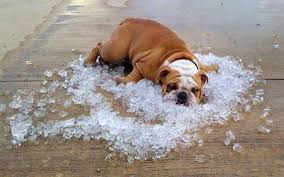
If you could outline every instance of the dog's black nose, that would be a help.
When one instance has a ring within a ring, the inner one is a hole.
[[[187,104],[188,98],[188,94],[184,91],[180,91],[177,95],[178,100],[177,98],[177,104]]]
[[[177,95],[178,99],[183,100],[187,100],[188,98],[188,96],[186,92],[184,91],[180,91]]]

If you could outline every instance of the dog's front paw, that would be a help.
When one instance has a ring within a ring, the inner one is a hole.
[[[118,84],[125,83],[125,81],[124,77],[116,76],[112,79]]]
[[[85,59],[83,65],[84,67],[91,66],[95,67],[96,65],[96,61],[94,60]]]
[[[204,92],[201,98],[200,103],[203,104],[207,103],[209,101],[209,97],[206,95],[205,94]]]

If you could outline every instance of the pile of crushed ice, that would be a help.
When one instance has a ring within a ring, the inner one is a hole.
[[[188,147],[194,145],[198,141],[195,137],[195,132],[202,127],[214,123],[224,124],[231,115],[236,120],[242,119],[241,113],[250,110],[252,105],[263,101],[263,90],[259,89],[256,93],[251,94],[249,90],[253,86],[258,82],[257,76],[260,72],[259,68],[251,66],[247,70],[240,60],[228,57],[218,57],[212,54],[206,55],[197,54],[198,58],[203,62],[207,64],[216,63],[220,65],[219,73],[209,73],[209,81],[205,89],[208,99],[207,103],[190,107],[179,106],[169,101],[163,99],[160,86],[148,80],[142,80],[136,84],[130,83],[126,85],[116,85],[111,79],[114,75],[121,74],[120,69],[111,69],[106,66],[89,67],[85,68],[82,64],[84,59],[81,57],[77,60],[69,64],[68,68],[57,71],[57,73],[50,71],[45,72],[46,77],[50,78],[56,75],[61,77],[61,80],[56,80],[50,83],[44,82],[39,90],[26,93],[17,93],[9,105],[11,109],[17,110],[17,113],[7,118],[11,131],[13,144],[20,144],[28,140],[36,141],[37,137],[52,137],[58,135],[62,135],[65,139],[78,138],[82,138],[86,141],[93,139],[104,139],[108,143],[110,151],[120,152],[126,155],[129,161],[136,159],[159,158],[178,147]],[[46,113],[56,111],[48,106],[56,103],[56,98],[53,94],[58,90],[64,90],[66,95],[66,101],[63,103],[65,108],[72,104],[85,106],[90,108],[89,114],[62,120],[69,113],[60,109],[58,117],[51,120],[45,120]],[[130,117],[126,117],[116,112],[106,96],[99,91],[102,89],[113,94],[114,98],[127,108],[127,112],[135,113],[138,116]],[[40,93],[41,99],[37,100],[35,95]]]

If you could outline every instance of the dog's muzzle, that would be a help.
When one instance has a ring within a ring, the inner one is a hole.
[[[190,95],[185,91],[181,91],[177,93],[177,102],[176,103],[180,105],[182,104],[186,106],[190,105],[189,104],[189,99]]]

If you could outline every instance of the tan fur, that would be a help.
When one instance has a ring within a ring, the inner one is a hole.
[[[95,65],[97,57],[100,56],[103,61],[107,63],[118,64],[122,63],[125,59],[129,59],[131,62],[134,70],[128,75],[124,77],[116,77],[115,80],[118,83],[137,82],[142,79],[145,78],[149,79],[160,84],[164,87],[171,82],[180,82],[178,72],[175,70],[169,69],[170,74],[173,78],[163,78],[162,80],[158,77],[161,70],[161,65],[167,60],[170,62],[180,59],[195,60],[200,67],[204,72],[218,71],[218,65],[214,65],[208,66],[201,63],[198,60],[192,52],[186,45],[184,41],[177,36],[173,31],[157,22],[151,20],[143,19],[128,18],[121,22],[119,26],[114,30],[109,40],[103,43],[98,43],[96,47],[91,52],[85,61],[86,64]],[[200,87],[202,87],[202,82],[197,82]],[[199,78],[199,75],[195,76]]]
[[[167,66],[163,66],[165,67],[161,67],[161,70],[160,68],[158,76],[157,78],[158,82],[162,87],[162,93],[165,94],[167,93],[167,89],[168,85],[175,84],[179,89],[180,85],[179,83],[182,81],[180,79],[181,75],[178,71],[171,68]],[[166,74],[162,72],[167,72],[167,74],[166,76],[162,76]]]
[[[203,94],[204,93],[203,90],[203,86],[204,86],[207,81],[208,83],[208,78],[205,72],[201,70],[199,71],[195,74],[195,80],[197,83],[199,91],[196,94],[197,99],[198,97],[198,99],[199,104],[202,100]]]

